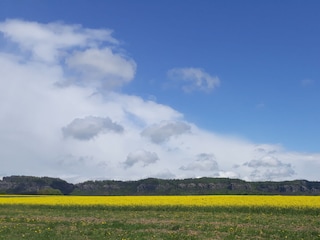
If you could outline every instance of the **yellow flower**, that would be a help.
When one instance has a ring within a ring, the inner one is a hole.
[[[0,205],[15,204],[41,205],[78,206],[93,206],[97,205],[110,206],[183,206],[190,207],[194,206],[211,207],[232,207],[236,206],[243,207],[266,207],[289,208],[320,208],[320,196],[272,196],[230,195],[211,195],[205,196],[201,195],[189,196],[26,196],[12,195],[14,196],[0,195]],[[27,219],[29,222],[31,219]]]

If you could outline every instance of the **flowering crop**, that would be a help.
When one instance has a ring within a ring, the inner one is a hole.
[[[320,209],[320,196],[265,196],[221,195],[211,195],[205,196],[201,195],[193,196],[37,196],[15,195],[0,195],[0,204],[17,204],[40,205],[81,206],[151,206],[181,206],[190,207],[194,206],[199,207],[264,207],[291,208],[316,208]]]

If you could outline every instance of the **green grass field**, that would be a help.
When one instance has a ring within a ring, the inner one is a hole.
[[[0,239],[43,239],[47,240],[54,239],[140,239],[248,239],[290,239],[294,240],[301,239],[320,239],[320,209],[308,209],[302,210],[269,208],[226,207],[142,207],[78,206],[41,206],[19,205],[0,205]]]

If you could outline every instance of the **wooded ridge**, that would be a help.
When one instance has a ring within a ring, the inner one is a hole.
[[[320,195],[320,182],[316,181],[298,180],[276,182],[272,181],[250,182],[238,179],[220,178],[211,178],[205,177],[201,178],[179,179],[162,179],[150,178],[134,181],[118,181],[112,180],[90,181],[75,184],[69,183],[59,178],[24,176],[8,176],[0,180],[0,193],[5,194],[41,194],[74,195],[190,195],[238,194],[279,195]]]

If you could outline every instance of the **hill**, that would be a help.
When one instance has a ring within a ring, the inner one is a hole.
[[[270,181],[256,182],[249,182],[238,179],[220,178],[208,178],[172,179],[168,180],[151,178],[134,181],[116,181],[112,180],[94,181],[88,181],[76,184],[69,183],[59,178],[24,176],[9,176],[0,181],[0,193],[13,194],[53,194],[76,195],[180,195],[237,194],[290,195],[320,195],[320,182],[301,180],[274,182]]]

